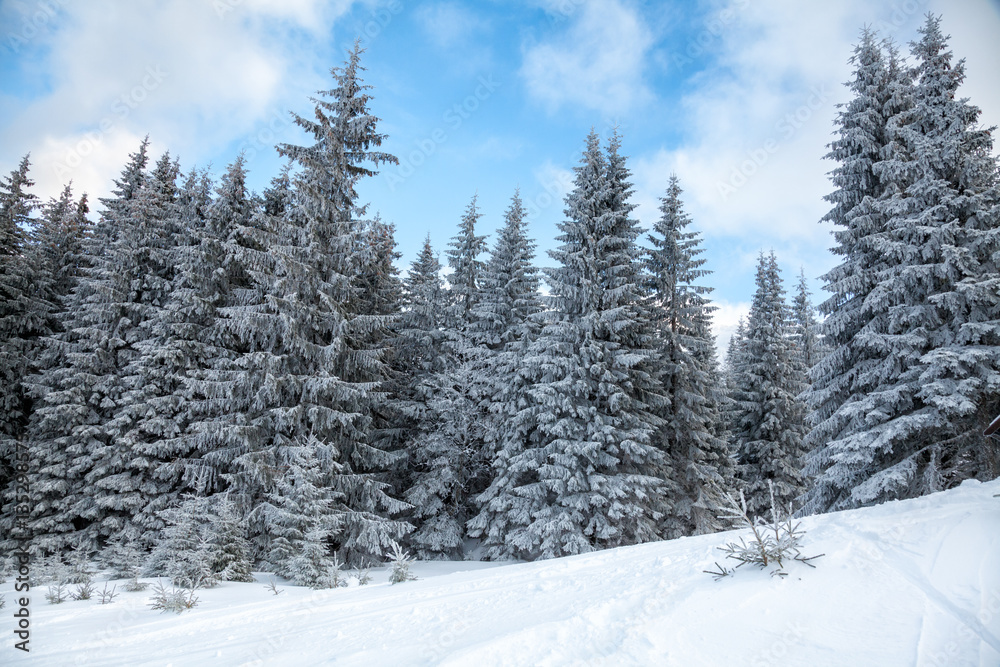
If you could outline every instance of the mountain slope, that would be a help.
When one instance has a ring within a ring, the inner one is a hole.
[[[55,606],[44,603],[44,587],[31,593],[31,656],[14,650],[9,631],[0,652],[0,663],[43,665],[193,665],[197,664],[478,665],[993,665],[1000,664],[1000,498],[1000,480],[986,484],[967,482],[959,488],[923,498],[805,519],[804,554],[824,554],[813,569],[794,562],[783,579],[746,567],[719,582],[703,572],[723,556],[716,548],[737,532],[635,546],[540,562],[503,565],[480,563],[417,563],[418,580],[389,587],[381,571],[370,586],[316,592],[287,585],[276,598],[259,584],[228,584],[201,592],[199,606],[179,616],[154,612],[146,606],[148,593],[124,593],[110,606],[82,600]],[[13,581],[0,585],[7,597],[4,625],[11,623]]]

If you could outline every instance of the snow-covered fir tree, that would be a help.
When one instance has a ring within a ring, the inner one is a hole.
[[[213,322],[205,333],[218,351],[207,367],[191,372],[189,382],[195,404],[188,434],[196,458],[187,465],[189,478],[202,493],[224,490],[239,516],[247,520],[254,561],[266,554],[268,536],[264,524],[249,522],[252,510],[261,502],[274,479],[264,456],[274,432],[261,391],[274,381],[272,356],[280,353],[280,322],[267,300],[275,278],[275,259],[270,251],[291,202],[289,170],[286,166],[271,182],[258,203],[247,195],[241,172],[234,164],[221,182],[216,197],[209,208],[201,252],[205,252],[203,277],[194,276],[196,284],[206,280],[208,289],[195,289],[196,295],[219,294],[201,307],[213,313]]]
[[[233,251],[239,231],[249,225],[256,208],[247,190],[245,163],[241,155],[227,169],[215,190],[215,198],[210,197],[211,182],[206,174],[191,171],[179,196],[179,212],[181,223],[188,236],[187,243],[178,248],[173,289],[167,307],[168,321],[159,347],[170,351],[166,361],[172,365],[177,402],[173,406],[176,434],[163,439],[159,446],[166,458],[158,467],[157,476],[170,480],[174,493],[191,492],[205,496],[224,487],[220,469],[207,458],[220,443],[213,438],[221,429],[212,429],[216,419],[227,421],[244,406],[232,404],[236,398],[224,381],[241,372],[234,364],[238,347],[220,324],[223,308],[237,305],[237,287],[252,287],[252,283]],[[236,425],[229,423],[228,435],[235,437]],[[260,297],[253,299],[254,306],[260,302]]]
[[[504,226],[498,231],[496,241],[489,258],[482,268],[478,303],[474,305],[471,326],[472,334],[477,343],[495,351],[502,351],[509,348],[511,344],[530,339],[536,328],[535,316],[542,308],[540,299],[538,270],[533,264],[535,244],[527,235],[527,214],[518,190],[513,196],[504,216]]]
[[[660,391],[650,327],[642,300],[638,228],[628,199],[631,189],[617,134],[610,139],[607,152],[602,152],[597,135],[591,131],[580,166],[576,167],[575,189],[566,198],[566,220],[560,223],[560,247],[549,254],[560,264],[546,275],[552,292],[545,327],[524,358],[520,372],[532,381],[524,406],[516,416],[514,430],[497,455],[494,481],[482,496],[483,509],[471,526],[483,536],[490,557],[547,558],[656,539],[665,507],[660,495],[667,463],[665,454],[654,445],[656,431],[663,423],[656,415],[665,400]]]
[[[817,509],[852,507],[936,491],[970,477],[996,475],[998,460],[981,433],[1000,404],[1000,292],[997,279],[998,235],[997,203],[1000,199],[990,130],[978,127],[979,110],[956,93],[964,78],[964,61],[953,62],[937,16],[928,15],[919,40],[911,45],[914,58],[912,104],[889,119],[889,133],[897,148],[872,166],[877,178],[892,185],[875,203],[886,229],[873,239],[873,248],[886,259],[864,304],[874,325],[858,333],[854,342],[876,361],[864,370],[872,388],[846,402],[837,411],[855,427],[837,432],[825,444],[816,494]]]
[[[379,450],[370,440],[373,391],[385,373],[381,349],[367,346],[368,334],[386,318],[358,314],[358,291],[354,276],[365,273],[356,250],[361,245],[365,206],[359,204],[356,187],[360,179],[375,174],[374,168],[396,159],[378,149],[384,137],[376,131],[377,118],[370,113],[368,87],[361,82],[360,46],[356,44],[344,66],[333,70],[335,88],[319,92],[313,120],[294,114],[295,121],[314,142],[308,146],[281,144],[278,151],[292,160],[291,195],[270,251],[275,260],[274,276],[264,297],[265,311],[256,315],[264,328],[255,335],[272,338],[255,363],[261,385],[255,389],[254,412],[245,418],[258,432],[248,451],[235,458],[231,478],[243,475],[261,485],[265,494],[281,493],[280,476],[288,448],[312,447],[313,452],[300,455],[314,459],[319,467],[317,484],[329,505],[321,524],[331,529],[330,542],[349,562],[378,556],[409,529],[406,524],[389,518],[406,507],[387,493],[388,483],[380,474],[393,462],[390,453]],[[265,549],[269,528],[265,513],[250,509],[263,523]]]
[[[35,351],[37,338],[46,333],[51,305],[38,290],[39,275],[29,257],[28,233],[30,228],[30,215],[37,206],[37,198],[28,190],[34,185],[29,175],[30,165],[29,159],[26,155],[9,177],[0,178],[0,493],[5,489],[11,472],[10,464],[16,442],[22,435],[30,412],[30,403],[21,383],[29,368],[29,361]]]
[[[793,323],[793,338],[802,364],[807,371],[815,366],[825,356],[826,351],[812,304],[804,269],[800,273],[791,307],[791,312]]]
[[[402,369],[408,364],[400,357],[399,343],[402,311],[404,302],[404,286],[395,263],[401,256],[395,242],[395,225],[376,218],[363,221],[361,248],[357,251],[365,256],[359,264],[361,270],[355,275],[358,292],[355,308],[359,317],[372,317],[375,324],[358,344],[367,348],[382,349],[384,376],[377,392],[370,393],[370,409],[372,422],[369,431],[370,442],[379,450],[389,454],[383,469],[388,473],[386,478],[392,485],[393,495],[398,497],[399,480],[406,463],[406,423],[408,419],[399,400],[401,390],[409,378]]]
[[[189,497],[177,506],[161,511],[165,526],[160,537],[145,563],[143,571],[146,576],[168,576],[173,585],[186,588],[211,587],[218,583],[218,578],[213,569],[213,559],[211,545],[207,529],[209,525],[209,499],[202,497]]]
[[[733,392],[744,370],[744,356],[746,337],[746,320],[742,315],[738,321],[737,325],[729,340],[722,372],[723,383],[725,388],[725,394],[723,404],[721,409],[730,444],[730,450],[732,453],[732,433],[736,427],[736,422],[739,416],[732,398]]]
[[[448,276],[449,296],[452,305],[449,311],[449,327],[453,329],[467,329],[473,319],[473,312],[480,297],[480,283],[484,268],[484,263],[480,256],[487,250],[486,236],[476,234],[476,227],[482,215],[477,204],[478,195],[473,197],[461,219],[458,233],[451,241],[447,252],[448,264],[452,271]]]
[[[721,501],[719,492],[734,487],[734,465],[729,451],[722,409],[725,401],[715,354],[715,339],[711,332],[711,314],[715,310],[708,298],[711,289],[698,283],[710,272],[704,268],[699,234],[689,228],[691,220],[683,209],[679,179],[672,175],[665,195],[661,200],[661,216],[654,226],[650,238],[652,246],[646,257],[649,296],[656,343],[663,363],[663,385],[668,407],[663,414],[665,423],[658,435],[669,454],[673,476],[668,481],[674,507],[666,525],[667,534],[672,536],[713,531],[719,527],[716,517]]]
[[[444,370],[444,320],[447,296],[440,273],[442,268],[428,236],[425,240],[417,257],[411,265],[403,283],[403,311],[400,317],[399,334],[396,347],[400,370],[407,375],[411,385],[415,387],[432,375]]]
[[[737,370],[730,389],[734,415],[732,438],[737,460],[737,475],[746,496],[748,510],[751,516],[764,516],[771,508],[769,484],[773,484],[775,501],[781,509],[791,506],[804,491],[806,482],[802,472],[805,407],[798,397],[804,388],[805,374],[792,340],[788,308],[774,252],[766,256],[761,252],[756,273],[756,285]]]
[[[130,158],[109,198],[102,199],[105,208],[97,225],[84,244],[85,263],[75,289],[67,298],[59,332],[48,341],[63,361],[50,365],[28,381],[35,403],[28,430],[33,499],[29,523],[33,535],[32,548],[41,553],[61,551],[74,542],[96,546],[100,537],[117,533],[123,526],[107,526],[104,533],[100,527],[101,510],[95,502],[94,471],[98,450],[110,446],[112,436],[107,426],[114,417],[122,392],[119,378],[130,322],[112,309],[108,295],[121,269],[114,251],[129,222],[128,209],[146,182],[148,138]]]
[[[50,321],[46,328],[46,334],[56,333],[59,327],[58,318],[65,308],[64,300],[75,287],[80,273],[81,263],[84,259],[83,244],[91,226],[87,216],[89,209],[88,197],[85,192],[79,199],[74,199],[71,185],[66,185],[58,199],[51,199],[43,209],[42,214],[36,222],[30,256],[36,272],[38,289],[42,291],[44,300],[51,306],[49,313]]]
[[[233,503],[224,493],[212,496],[209,514],[209,539],[212,571],[222,581],[253,582],[251,554],[244,524]]]
[[[328,571],[333,562],[329,549],[329,540],[342,525],[333,508],[334,503],[343,498],[332,495],[328,487],[329,467],[333,465],[337,473],[343,468],[335,461],[337,452],[329,445],[323,443],[313,436],[309,436],[300,443],[287,443],[275,451],[273,490],[268,492],[263,502],[254,509],[253,513],[261,516],[271,538],[268,551],[263,557],[264,566],[293,580],[296,584],[319,588],[324,587]]]
[[[478,495],[492,483],[493,463],[503,443],[513,435],[512,424],[521,409],[528,386],[518,371],[522,358],[539,333],[539,314],[543,308],[539,291],[540,275],[533,263],[535,244],[528,238],[526,213],[519,192],[515,193],[504,215],[504,222],[482,275],[480,299],[474,310],[472,337],[481,351],[471,363],[471,378],[477,403],[480,407],[482,442],[480,457],[483,469],[469,491]]]
[[[458,232],[449,245],[448,261],[453,273],[448,275],[447,306],[444,319],[445,333],[440,349],[439,370],[426,376],[419,389],[425,396],[426,411],[408,445],[409,478],[405,498],[413,507],[413,521],[417,529],[407,539],[422,557],[460,556],[465,534],[464,526],[469,517],[476,479],[483,476],[488,464],[483,455],[483,412],[478,401],[479,386],[474,375],[474,367],[487,351],[477,346],[474,334],[476,308],[481,298],[481,280],[485,265],[479,257],[486,248],[485,237],[475,233],[481,214],[477,205],[477,197],[473,197],[461,220]]]
[[[179,165],[167,152],[159,160],[125,208],[125,223],[107,252],[107,279],[95,282],[97,312],[102,321],[115,324],[113,334],[120,342],[109,380],[115,384],[115,406],[104,426],[107,438],[91,450],[92,466],[85,476],[89,499],[94,503],[93,517],[97,537],[105,537],[119,532],[148,538],[163,525],[157,514],[166,504],[170,486],[156,476],[157,467],[166,454],[156,448],[162,437],[176,435],[172,405],[179,397],[174,393],[179,383],[168,359],[161,357],[165,328],[168,318],[165,308],[173,288],[176,248],[183,242],[176,209]]]
[[[825,197],[833,206],[823,219],[835,224],[833,253],[841,257],[841,262],[822,277],[825,289],[832,295],[818,307],[826,316],[822,326],[823,341],[829,352],[810,371],[811,386],[804,397],[810,409],[806,472],[814,479],[832,464],[830,443],[866,430],[866,415],[850,407],[878,385],[882,371],[882,353],[861,344],[863,331],[875,331],[884,326],[884,308],[868,299],[886,262],[875,242],[886,230],[885,213],[876,203],[902,187],[883,173],[876,173],[875,165],[894,156],[901,147],[891,127],[900,112],[912,106],[911,76],[892,45],[881,44],[871,30],[865,30],[851,60],[855,67],[852,79],[847,85],[854,96],[838,113],[836,135],[825,158],[839,162],[830,176],[836,189]],[[811,486],[804,510],[812,512],[827,510],[835,500],[836,489],[821,480]]]

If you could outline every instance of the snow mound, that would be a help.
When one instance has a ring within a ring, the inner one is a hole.
[[[417,563],[413,568],[420,580],[391,586],[379,570],[369,586],[316,591],[283,585],[284,592],[275,597],[260,584],[226,584],[199,593],[199,606],[180,615],[156,613],[148,608],[149,593],[122,593],[114,604],[102,606],[91,600],[45,605],[44,589],[31,591],[31,654],[15,650],[9,629],[0,652],[0,664],[70,665],[441,665],[1000,665],[1000,501],[1000,480],[985,484],[967,482],[955,489],[918,499],[805,519],[805,554],[825,553],[814,569],[792,562],[785,579],[745,567],[718,582],[703,572],[723,557],[716,548],[736,533],[702,536],[532,563],[500,565],[481,563]],[[0,586],[6,595],[5,624],[11,625],[13,580]]]

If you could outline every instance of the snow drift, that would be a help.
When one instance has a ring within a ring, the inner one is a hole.
[[[0,651],[0,664],[66,665],[429,665],[1000,665],[1000,497],[1000,480],[984,484],[969,481],[959,488],[918,499],[804,519],[806,554],[824,553],[814,569],[792,562],[785,579],[745,567],[718,582],[703,572],[723,556],[716,548],[734,534],[719,534],[655,543],[533,563],[508,564],[427,562],[414,565],[420,580],[390,586],[382,569],[368,586],[316,591],[285,585],[276,597],[260,583],[227,583],[199,593],[199,606],[180,615],[155,613],[148,606],[149,592],[123,593],[109,606],[86,600],[46,605],[43,588],[31,591],[31,654],[15,651],[9,630]],[[4,623],[10,628],[13,582],[9,580],[0,589],[7,596]]]

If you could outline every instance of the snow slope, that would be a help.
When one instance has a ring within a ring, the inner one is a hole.
[[[734,534],[702,536],[540,562],[497,566],[485,563],[419,563],[414,567],[421,580],[389,586],[382,571],[369,586],[315,592],[286,585],[277,598],[258,584],[227,584],[201,592],[199,607],[178,616],[149,610],[146,593],[124,593],[110,606],[80,600],[56,606],[44,603],[44,589],[33,591],[31,655],[12,649],[12,580],[0,586],[6,594],[0,665],[317,665],[813,665],[1000,665],[1000,497],[1000,480],[986,484],[967,482],[957,489],[914,500],[811,518],[803,521],[805,555],[824,553],[815,570],[795,562],[784,580],[746,567],[719,582],[702,572],[722,556],[715,547]]]

